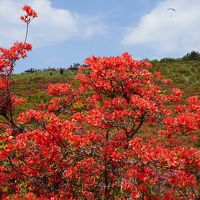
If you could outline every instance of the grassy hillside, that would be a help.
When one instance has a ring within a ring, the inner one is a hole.
[[[74,77],[77,72],[73,71],[65,71],[64,74],[60,74],[59,72],[55,71],[50,71],[46,72],[41,72],[27,73],[14,75],[13,78],[15,82],[14,89],[13,87],[13,92],[14,94],[19,96],[26,97],[27,101],[27,104],[22,107],[19,107],[18,110],[19,111],[26,109],[31,108],[39,104],[40,103],[44,102],[49,98],[47,95],[47,89],[49,85],[49,84],[63,82],[70,83],[74,82],[76,85],[76,80],[75,82]]]
[[[14,75],[15,84],[14,89],[14,94],[21,96],[26,96],[29,103],[34,104],[42,101],[46,99],[46,92],[49,84],[59,82],[65,82],[77,84],[76,80],[73,79],[76,73],[75,71],[66,71],[61,75],[59,72],[54,71],[50,72],[36,72],[29,74],[22,74]],[[165,78],[171,78],[173,82],[173,86],[181,88],[184,92],[184,99],[192,95],[200,95],[200,61],[186,61],[184,62],[161,62],[163,63],[156,62],[152,63],[153,67],[150,71],[158,71],[162,73]]]
[[[157,62],[153,63],[152,62],[153,66],[152,70],[161,72],[164,76],[165,77],[171,78],[173,82],[173,85],[178,87],[183,90],[184,94],[183,95],[183,99],[184,99],[192,95],[200,95],[200,61],[184,61],[186,62],[181,61],[177,62],[167,62],[159,63]]]

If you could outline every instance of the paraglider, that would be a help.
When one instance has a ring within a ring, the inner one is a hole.
[[[175,12],[176,14],[176,9],[174,8],[169,8],[166,10],[170,13],[170,17],[172,17]]]
[[[172,8],[168,8],[167,11],[172,11],[176,12],[176,9]]]

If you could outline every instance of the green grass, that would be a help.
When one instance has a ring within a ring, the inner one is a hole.
[[[193,95],[200,95],[200,61],[188,61],[182,62],[178,61],[176,62],[156,63],[152,63],[153,65],[152,71],[158,71],[162,73],[165,78],[170,78],[173,82],[173,86],[178,87],[183,90],[184,94],[183,95],[183,99]]]
[[[71,83],[75,82],[74,77],[77,72],[73,71],[65,71],[64,74],[60,74],[59,72],[55,71],[51,71],[49,72],[38,72],[30,73],[18,74],[13,76],[13,79],[15,83],[13,89],[13,94],[23,97],[27,98],[27,104],[24,106],[27,108],[33,107],[39,104],[40,103],[44,102],[50,98],[46,95],[49,84],[54,83],[61,83],[59,82]],[[20,110],[23,108],[19,109]]]

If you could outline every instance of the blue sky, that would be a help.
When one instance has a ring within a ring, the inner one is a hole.
[[[0,29],[5,31],[0,31],[0,46],[6,47],[16,40],[22,40],[23,38],[25,27],[17,18],[22,14],[21,7],[26,4],[30,5],[38,12],[39,16],[30,26],[29,39],[33,46],[33,51],[28,54],[28,58],[17,63],[15,73],[22,72],[28,68],[67,67],[74,63],[83,63],[85,58],[92,55],[101,56],[112,56],[119,55],[127,51],[133,55],[136,59],[150,58],[151,59],[166,57],[179,57],[192,50],[199,51],[200,43],[200,26],[198,20],[200,16],[199,12],[200,8],[200,0],[109,0],[23,0],[19,1],[13,0],[0,0],[0,14],[1,20],[0,25]],[[175,8],[177,12],[170,12],[166,10],[171,7]],[[8,19],[7,15],[8,11],[11,13]]]

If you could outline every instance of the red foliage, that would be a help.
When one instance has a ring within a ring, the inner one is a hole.
[[[30,46],[18,45],[8,50],[1,49],[2,54],[0,61],[1,71],[0,90],[7,92],[9,101],[1,107],[0,114],[7,120],[7,124],[2,124],[0,128],[1,132],[0,139],[3,146],[0,152],[0,190],[2,199],[52,199],[56,200],[65,199],[156,199],[200,199],[199,181],[200,163],[200,155],[198,149],[186,147],[174,139],[175,134],[191,134],[200,129],[200,103],[197,97],[189,97],[188,104],[169,109],[167,105],[173,101],[178,102],[183,94],[177,87],[170,91],[163,91],[157,84],[158,80],[166,85],[172,82],[168,79],[163,79],[160,73],[150,73],[151,64],[145,61],[136,61],[127,53],[114,57],[96,57],[86,58],[87,68],[80,67],[80,72],[76,77],[80,82],[79,88],[75,89],[70,85],[65,83],[51,84],[48,89],[48,94],[54,96],[51,100],[40,106],[41,110],[30,110],[20,113],[16,120],[13,119],[12,107],[25,101],[11,95],[9,84],[14,84],[11,80],[12,61],[25,57],[25,53],[20,50],[22,47],[25,52],[30,50]],[[144,126],[158,126],[162,128],[154,138],[139,136],[145,131]],[[30,22],[30,17],[34,18],[38,15],[29,7],[25,5],[24,9],[27,13],[23,19],[26,23]],[[62,118],[60,113],[64,113],[66,118]],[[11,117],[6,117],[9,112]]]

